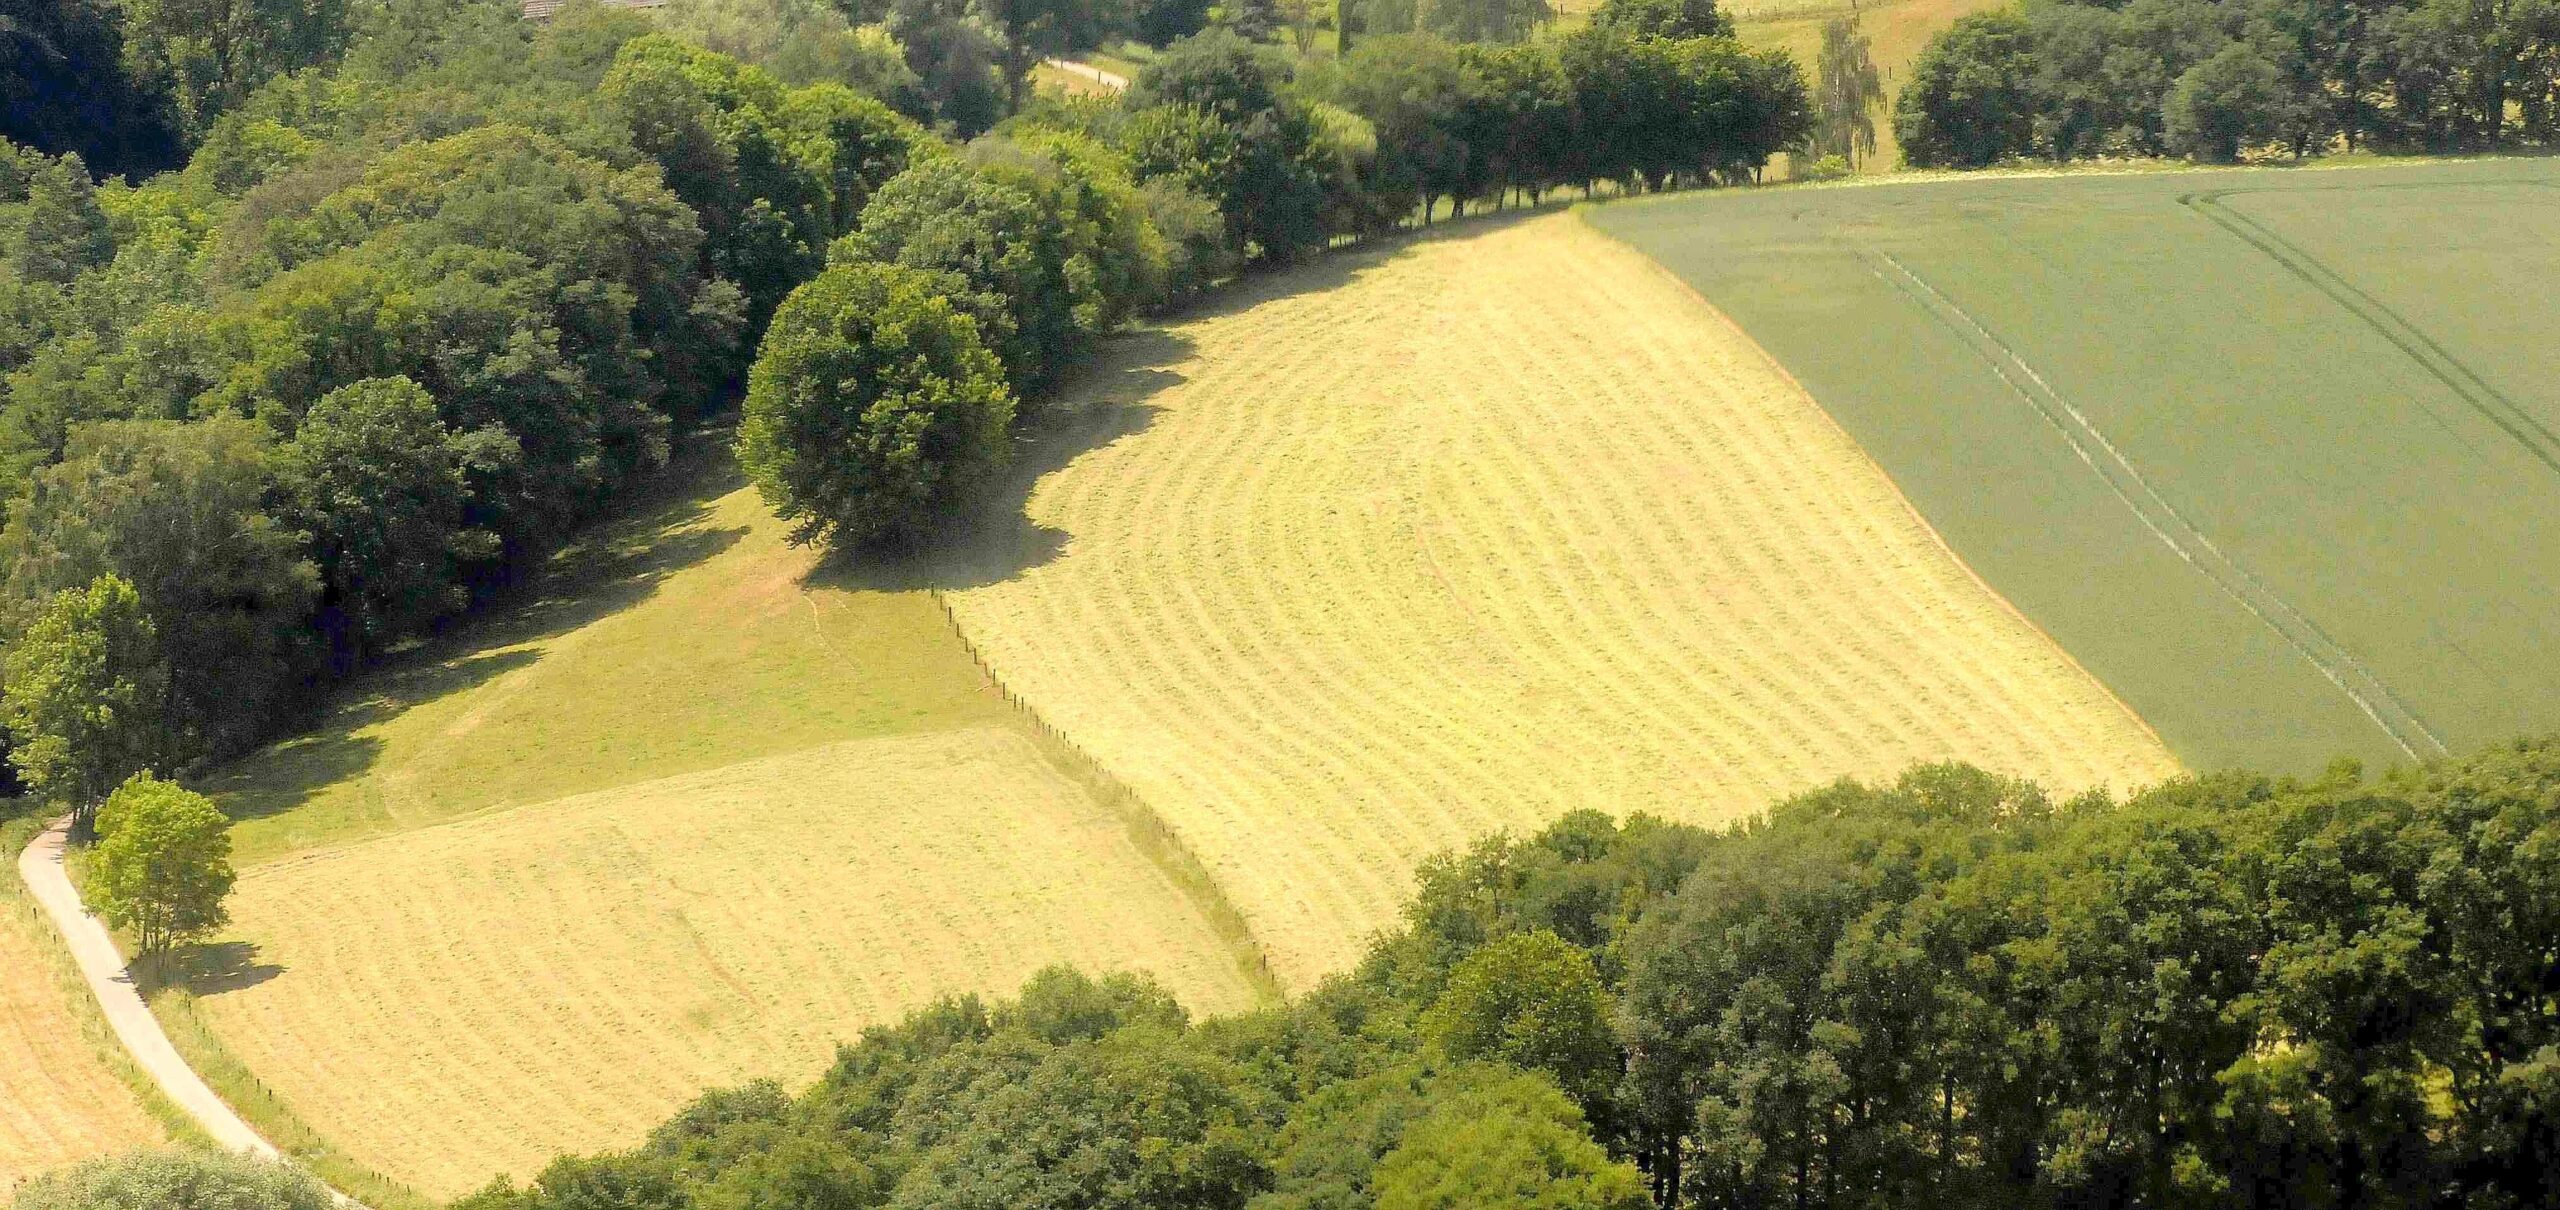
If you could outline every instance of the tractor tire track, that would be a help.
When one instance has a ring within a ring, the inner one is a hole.
[[[1970,314],[1890,254],[1863,245],[1856,250],[1876,277],[1912,300],[1979,356],[2008,389],[2035,410],[2155,538],[2289,645],[2346,696],[2409,757],[2416,759],[2446,754],[2447,746],[2370,667],[2218,546],[2163,495],[2082,411],[2061,396],[2033,367]]]
[[[2221,198],[2239,190],[2180,195],[2179,203],[2242,240],[2355,316],[2556,474],[2560,474],[2560,436],[2406,318],[2270,228],[2221,203]]]

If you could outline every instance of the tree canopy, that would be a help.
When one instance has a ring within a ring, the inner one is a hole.
[[[14,1193],[17,1210],[331,1210],[333,1203],[325,1188],[298,1168],[253,1157],[192,1148],[169,1148],[94,1159],[29,1181]]]
[[[126,778],[165,759],[168,670],[161,656],[158,634],[130,581],[107,573],[81,589],[66,588],[54,594],[8,648],[0,713],[13,739],[7,756],[23,786],[49,805],[70,812],[77,830],[87,828],[100,801]]]
[[[134,935],[140,955],[147,958],[208,935],[229,920],[222,904],[233,883],[227,818],[205,797],[145,772],[135,774],[109,795],[97,814],[98,843],[87,868],[87,888],[103,920]]]
[[[2548,144],[2560,133],[2560,8],[2544,0],[2483,4],[2462,0],[2140,0],[2128,4],[2043,0],[2032,5],[1964,17],[1930,41],[1896,103],[1895,124],[1909,162],[1968,168],[2007,158],[2180,155],[2225,162],[2245,151],[2314,152],[2371,147],[2413,151],[2475,150],[2517,143]]]
[[[740,460],[768,503],[790,524],[794,540],[857,547],[922,538],[1005,459],[1013,402],[996,359],[979,339],[977,321],[953,307],[946,278],[919,268],[857,261],[838,265],[793,293],[776,315],[750,379],[739,435]]]

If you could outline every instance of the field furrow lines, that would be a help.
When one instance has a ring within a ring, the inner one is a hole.
[[[526,1177],[555,1153],[625,1146],[701,1088],[768,1074],[798,1083],[814,1076],[840,1040],[942,993],[1010,993],[1039,966],[1066,960],[1092,970],[1145,969],[1202,1010],[1241,1008],[1254,997],[1224,945],[1194,917],[1184,894],[1133,848],[1121,826],[1013,730],[993,726],[842,743],[363,841],[245,870],[233,910],[255,934],[260,977],[198,992],[197,1010],[276,1094],[358,1160],[441,1198],[468,1192],[497,1172]]]
[[[0,1201],[20,1182],[49,1169],[160,1140],[162,1130],[92,1048],[92,1031],[103,1036],[105,1024],[88,1025],[71,1007],[87,992],[72,978],[56,978],[56,963],[45,947],[55,943],[12,869],[0,874],[9,884],[0,890]]]
[[[2228,231],[2334,301],[2428,373],[2554,473],[2560,473],[2560,436],[2525,408],[2488,382],[2440,343],[2389,306],[2277,232],[2220,201],[2236,191],[2227,190],[2180,196],[2179,202]]]
[[[1091,380],[1105,407],[1146,406],[1146,427],[1076,455],[1032,486],[1028,522],[1065,535],[1057,557],[947,596],[959,624],[1010,686],[1126,782],[1207,863],[1292,988],[1344,967],[1398,909],[1423,856],[1584,807],[1715,822],[1837,776],[1884,776],[1917,759],[1971,759],[2063,788],[2152,781],[2177,767],[2136,719],[1967,575],[1829,420],[1731,327],[1650,263],[1562,215],[1485,223],[1351,258],[1344,285],[1296,294],[1284,284],[1124,351]]]

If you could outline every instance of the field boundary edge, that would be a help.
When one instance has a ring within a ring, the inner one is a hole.
[[[968,634],[943,589],[928,590],[954,635],[987,683],[1025,723],[1042,755],[1086,790],[1095,801],[1116,816],[1141,854],[1172,882],[1229,950],[1230,957],[1261,1006],[1285,1003],[1288,995],[1245,915],[1226,894],[1209,867],[1177,832],[1130,786],[1067,735],[1005,681]]]
[[[1636,246],[1590,222],[1580,202],[1572,211],[1586,230],[1640,258],[1649,270],[1684,294],[1734,334],[1797,395],[1810,404],[1814,413],[1872,470],[1932,546],[1941,553],[2006,614],[2042,642],[2097,690],[2179,767],[2187,765],[2148,720],[2103,679],[2087,668],[2074,653],[1994,586],[1953,547],[1885,467],[1778,358],[1764,347],[1738,322],[1682,277]]]

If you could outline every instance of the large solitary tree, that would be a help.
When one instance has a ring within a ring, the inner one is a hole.
[[[141,956],[154,956],[204,936],[228,921],[223,902],[233,883],[227,820],[208,798],[145,772],[132,777],[109,797],[98,813],[99,842],[89,868],[89,882],[101,916],[114,926],[132,931]]]
[[[1878,148],[1874,116],[1885,98],[1880,74],[1871,56],[1871,39],[1864,33],[1858,13],[1854,11],[1826,23],[1817,65],[1814,104],[1813,153],[1821,157],[1837,156],[1853,170],[1862,158],[1874,156]]]

